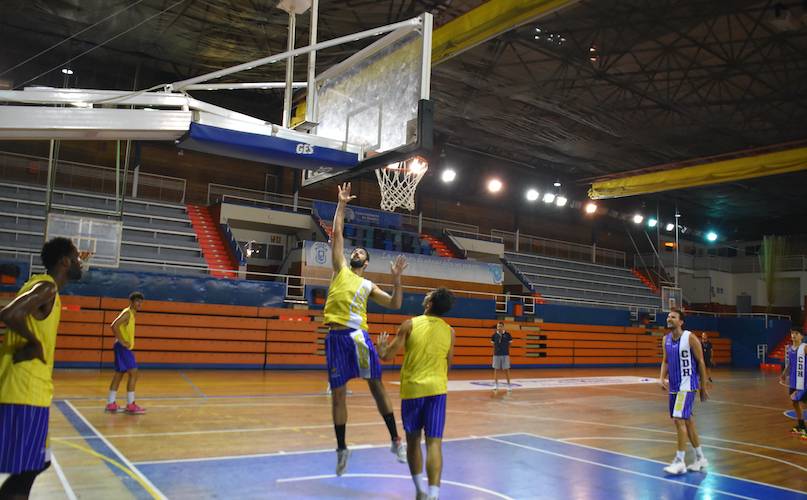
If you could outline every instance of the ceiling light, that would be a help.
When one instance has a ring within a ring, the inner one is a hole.
[[[531,202],[535,201],[539,199],[540,193],[535,189],[530,188],[532,189],[527,190],[526,195],[526,199]]]
[[[553,187],[561,187],[562,184],[561,183],[558,179],[557,181],[555,181],[553,185],[555,186]]]
[[[496,192],[502,191],[501,190],[503,186],[502,182],[498,179],[489,179],[487,186],[487,189],[492,193],[498,193]]]
[[[562,196],[557,196],[556,200],[556,204],[558,207],[562,207],[566,205],[567,201],[568,201],[567,198],[561,195]]]
[[[74,73],[74,71],[68,68],[62,68],[61,71],[63,74],[68,75],[73,75]]]
[[[707,241],[712,242],[716,241],[718,239],[718,235],[713,231],[711,231],[707,233],[706,237]]]
[[[669,232],[669,231],[673,231],[675,227],[675,224],[671,223],[667,223],[665,227],[665,230]]]
[[[450,168],[446,168],[442,173],[441,176],[441,180],[445,183],[449,183],[453,182],[456,178],[456,171]]]
[[[592,214],[596,213],[597,209],[598,208],[596,204],[592,202],[590,202],[586,204],[585,208],[585,212],[588,214]]]
[[[543,200],[544,202],[550,204],[548,203],[553,203],[556,197],[557,196],[553,193],[548,192],[544,194]]]
[[[640,224],[643,222],[644,218],[642,215],[638,214],[637,214],[633,216],[633,219],[632,219],[635,224]]]
[[[649,227],[654,228],[652,227],[656,227],[658,223],[657,219],[653,218],[649,218],[647,222]]]

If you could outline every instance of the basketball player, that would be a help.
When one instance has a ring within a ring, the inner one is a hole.
[[[392,360],[403,346],[405,352],[401,375],[401,413],[407,440],[407,457],[410,470],[416,489],[418,499],[438,499],[442,468],[442,439],[445,422],[447,386],[447,373],[452,361],[455,332],[442,318],[453,306],[454,297],[447,288],[440,288],[428,293],[423,302],[424,311],[423,315],[407,320],[399,327],[395,340],[388,346],[388,333],[382,333],[379,340],[380,358],[386,361]],[[422,474],[421,433],[425,429],[427,453],[426,465],[429,487],[428,493],[422,489]]]
[[[807,388],[805,385],[805,358],[807,346],[803,341],[803,333],[799,330],[792,328],[790,332],[792,343],[788,348],[786,354],[787,364],[780,377],[780,381],[784,383],[786,374],[788,374],[789,382],[789,391],[791,402],[794,408],[797,420],[797,425],[792,428],[791,433],[799,435],[803,439],[807,439],[807,430],[805,427],[802,403],[807,401]]]
[[[337,443],[337,459],[336,474],[341,476],[345,472],[350,452],[346,447],[345,436],[347,418],[346,395],[346,384],[350,379],[360,377],[366,379],[379,411],[388,429],[392,442],[390,451],[396,455],[399,462],[406,463],[405,445],[398,435],[391,402],[381,381],[381,367],[377,352],[368,334],[366,310],[368,298],[386,308],[400,309],[403,297],[401,275],[407,265],[404,256],[398,256],[391,266],[394,290],[391,296],[363,277],[370,258],[368,251],[360,246],[351,251],[349,263],[345,260],[343,230],[346,204],[357,197],[352,196],[350,182],[338,187],[338,202],[334,218],[331,242],[333,271],[324,311],[324,322],[330,329],[325,342],[329,382],[332,393],[332,413]]]
[[[504,330],[504,322],[497,322],[496,330],[491,338],[491,344],[493,344],[494,350],[492,365],[494,372],[494,392],[498,390],[498,370],[503,370],[506,376],[508,393],[512,391],[510,375],[510,363],[509,348],[512,341],[512,336]]]
[[[711,375],[712,368],[714,367],[713,356],[713,347],[712,343],[708,340],[708,336],[706,332],[703,332],[701,336],[702,341],[702,345],[704,357],[704,361],[709,382],[713,382]]]
[[[0,348],[0,473],[10,474],[0,488],[0,499],[27,499],[36,477],[50,466],[50,451],[47,445],[49,409],[53,395],[52,375],[57,331],[60,319],[61,305],[59,291],[71,280],[80,279],[82,272],[78,251],[68,238],[53,238],[42,247],[41,258],[47,274],[33,275],[21,288],[13,301],[0,311],[0,319],[8,326],[4,342]]]
[[[127,387],[127,405],[123,410],[128,414],[144,414],[146,410],[135,403],[135,392],[138,375],[137,364],[132,350],[135,342],[135,320],[136,312],[141,308],[145,298],[141,292],[134,292],[129,295],[129,306],[123,310],[112,323],[111,327],[116,339],[113,347],[114,351],[114,375],[110,385],[107,405],[104,411],[114,413],[122,409],[116,403],[117,391],[124,374],[128,374]]]
[[[669,409],[677,430],[677,455],[670,465],[664,468],[665,472],[678,475],[689,471],[701,471],[709,465],[703,453],[699,440],[693,414],[695,394],[699,389],[701,402],[709,399],[706,385],[706,372],[701,345],[696,336],[687,330],[683,330],[684,314],[679,310],[672,310],[667,316],[667,325],[671,330],[664,338],[663,360],[659,379],[663,389],[669,391]],[[684,463],[687,437],[695,450],[696,460],[688,466]],[[704,380],[703,386],[699,385],[699,380]]]

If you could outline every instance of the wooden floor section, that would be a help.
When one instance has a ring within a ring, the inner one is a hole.
[[[104,414],[103,406],[111,371],[57,370],[55,374],[56,397],[51,412],[51,442],[59,467],[48,471],[37,481],[32,498],[148,498],[160,492],[146,474],[139,475],[138,464],[158,461],[240,456],[335,448],[325,374],[320,371],[207,371],[143,370],[137,391],[138,403],[147,408],[147,415]],[[667,411],[667,396],[655,383],[557,388],[516,389],[510,394],[481,385],[478,390],[449,392],[446,438],[524,433],[665,462],[673,457],[675,435]],[[807,443],[791,436],[788,431],[793,422],[782,413],[790,408],[785,389],[770,372],[716,370],[711,402],[696,405],[697,422],[713,472],[801,491],[807,490]],[[363,380],[350,382],[348,437],[349,446],[387,444],[388,434]],[[513,370],[514,379],[529,379],[558,377],[657,376],[657,368]],[[400,403],[396,372],[384,372],[384,379],[394,403],[400,430]],[[451,380],[490,380],[491,371],[465,370],[450,373]],[[413,498],[411,482],[401,482],[389,498]],[[308,475],[333,474],[330,460],[326,467],[312,462]],[[204,497],[227,498],[226,494],[210,490]],[[119,392],[119,402],[125,399],[125,380]],[[540,485],[536,485],[536,498],[540,498]],[[399,474],[408,474],[404,465]]]

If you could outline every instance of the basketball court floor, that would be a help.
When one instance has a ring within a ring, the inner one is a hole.
[[[791,436],[786,393],[774,374],[751,371],[716,370],[711,401],[696,407],[697,422],[710,465],[709,472],[670,477],[661,470],[674,454],[675,435],[667,413],[667,396],[653,381],[657,368],[514,370],[513,392],[493,391],[490,370],[459,370],[451,372],[441,499],[600,498],[749,498],[772,499],[807,498],[807,442]],[[353,451],[346,475],[336,478],[333,430],[324,374],[316,371],[143,371],[138,386],[138,402],[148,410],[147,415],[106,414],[103,409],[109,373],[90,370],[58,370],[55,377],[56,395],[51,412],[51,443],[57,464],[36,483],[31,498],[375,498],[396,499],[415,498],[407,465],[398,463],[389,451],[387,432],[364,382],[350,382],[348,442]],[[400,425],[397,371],[383,373]]]

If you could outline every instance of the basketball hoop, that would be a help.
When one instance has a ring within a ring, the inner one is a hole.
[[[85,251],[79,251],[79,259],[81,263],[81,268],[83,272],[87,272],[90,266],[90,262],[95,252]]]
[[[415,193],[418,184],[428,170],[428,163],[421,158],[417,157],[388,165],[375,171],[381,194],[381,209],[387,211],[393,211],[398,207],[405,208],[411,211],[415,209]]]

